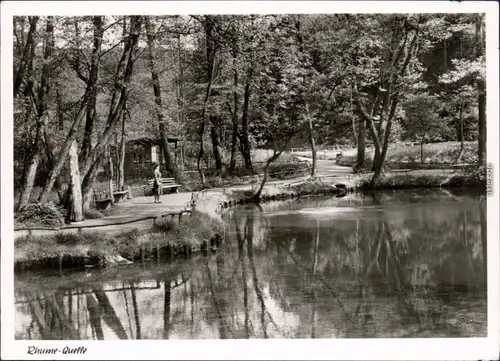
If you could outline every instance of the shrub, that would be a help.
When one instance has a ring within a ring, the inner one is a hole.
[[[354,173],[367,173],[372,171],[373,165],[373,159],[370,157],[365,157],[365,161],[363,166],[361,167],[356,166],[356,159],[354,159],[354,163],[352,163],[352,165]]]
[[[442,176],[428,175],[421,175],[413,176],[408,176],[401,177],[395,176],[382,176],[382,177],[377,184],[371,184],[371,180],[363,180],[359,185],[359,189],[365,189],[369,190],[374,189],[394,189],[415,188],[419,188],[438,187],[443,185],[443,180],[444,180]]]
[[[86,210],[84,213],[84,217],[87,219],[99,219],[104,217],[105,215],[105,214],[96,209],[91,208],[91,209]]]
[[[277,164],[272,164],[269,168],[270,177],[280,179],[284,179],[291,176],[296,176],[300,172],[311,169],[304,163],[275,163]]]
[[[218,176],[211,177],[213,178],[208,179],[206,183],[207,187],[214,188],[221,187],[228,183],[227,180],[225,180],[222,178]]]
[[[15,221],[18,225],[33,226],[39,226],[52,227],[56,228],[62,226],[63,222],[61,212],[52,204],[46,204],[34,203],[29,205],[22,211],[17,213],[15,217]]]
[[[143,196],[150,197],[148,196],[153,196],[153,192],[151,187],[148,185],[138,185],[140,186],[135,186],[131,187],[130,191],[132,192],[132,196],[136,197]]]
[[[453,187],[482,187],[486,188],[486,168],[484,166],[477,168],[468,169],[462,174],[455,174],[446,182],[446,186]]]
[[[325,184],[319,181],[311,181],[307,182],[301,183],[293,187],[293,188],[297,193],[302,194],[314,194],[327,193],[331,191],[335,188],[334,186],[329,184]]]
[[[169,219],[163,218],[161,219],[156,221],[153,227],[153,231],[158,232],[169,232],[174,231],[178,228],[178,224],[174,221]]]

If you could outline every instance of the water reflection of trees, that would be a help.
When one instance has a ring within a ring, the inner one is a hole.
[[[398,334],[409,336],[440,333],[452,335],[467,332],[468,325],[450,326],[460,324],[456,319],[465,316],[468,310],[465,299],[483,295],[479,299],[485,313],[485,269],[485,234],[486,224],[471,207],[464,206],[459,212],[454,208],[452,217],[436,217],[423,208],[414,207],[400,220],[394,219],[383,211],[368,219],[348,220],[336,223],[334,228],[323,225],[310,232],[313,237],[307,237],[299,231],[287,239],[276,237],[276,241],[285,251],[288,242],[300,240],[296,254],[288,256],[292,261],[287,263],[280,254],[276,263],[285,274],[295,267],[296,262],[306,266],[312,264],[315,270],[317,262],[317,242],[314,234],[320,234],[319,258],[325,261],[319,271],[337,291],[339,296],[348,307],[344,318],[339,317],[343,336],[375,336]],[[315,284],[312,305],[314,312],[316,296],[332,299],[329,287]],[[386,318],[393,312],[397,313],[399,330],[381,330],[387,322]],[[285,296],[292,297],[298,288],[307,289],[307,284],[298,287],[294,284],[286,288],[291,294]],[[324,314],[331,313],[331,305],[325,305]],[[412,325],[405,334],[403,325]],[[454,313],[451,307],[462,308]],[[484,211],[484,203],[478,207]],[[380,199],[373,202],[380,205]],[[481,331],[485,332],[485,322]],[[357,295],[352,294],[357,288]],[[460,306],[461,299],[465,305]]]
[[[309,219],[294,214],[268,218],[257,205],[237,209],[231,216],[227,244],[217,255],[205,258],[181,274],[157,277],[154,281],[124,282],[118,286],[105,283],[99,286],[58,289],[16,294],[19,299],[18,312],[29,317],[23,330],[16,333],[27,339],[87,339],[218,338],[325,337],[438,336],[485,335],[486,239],[485,204],[474,205],[458,203],[452,207],[431,215],[428,208],[418,206],[395,210],[383,207],[361,217],[336,221]],[[371,204],[383,206],[387,199],[370,199]]]

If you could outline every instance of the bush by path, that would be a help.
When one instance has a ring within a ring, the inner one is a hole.
[[[36,226],[38,227],[57,228],[63,225],[63,216],[60,209],[52,204],[47,204],[31,203],[33,204],[28,204],[24,210],[15,214],[14,221],[16,227],[32,227]]]

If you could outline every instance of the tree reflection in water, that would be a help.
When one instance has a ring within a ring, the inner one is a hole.
[[[356,337],[445,337],[486,335],[486,203],[473,197],[425,194],[423,198],[418,194],[402,195],[376,194],[366,197],[350,199],[348,203],[360,206],[352,212],[337,212],[347,200],[323,199],[271,204],[261,207],[254,205],[235,208],[227,215],[228,225],[226,245],[216,255],[121,270],[114,276],[96,270],[91,283],[77,275],[64,278],[42,276],[44,286],[38,286],[38,276],[23,275],[16,284],[16,336],[27,339],[82,339],[267,338],[284,337],[307,338]],[[314,216],[302,214],[300,209],[326,209]]]

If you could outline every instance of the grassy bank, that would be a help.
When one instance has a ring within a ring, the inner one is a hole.
[[[219,215],[217,218],[205,211],[193,211],[191,216],[183,218],[182,222],[178,223],[174,221],[160,220],[147,232],[134,230],[114,236],[110,236],[103,232],[61,233],[42,236],[23,236],[15,240],[14,258],[16,269],[51,268],[81,268],[87,266],[100,266],[129,263],[133,261],[161,258],[180,254],[187,255],[201,251],[211,251],[216,250],[220,243],[224,227]]]
[[[414,168],[431,168],[439,164],[449,165],[454,163],[458,157],[461,147],[459,142],[443,142],[441,143],[424,144],[424,163],[421,159],[420,150],[420,145],[407,146],[401,145],[393,145],[389,148],[387,153],[386,164],[389,169],[396,168],[401,164],[409,168],[414,164]],[[477,142],[465,142],[464,153],[460,163],[477,163]],[[345,166],[354,166],[356,162],[356,152],[343,155],[338,157],[336,163]],[[365,163],[371,166],[373,160],[373,150],[365,152]]]
[[[228,195],[228,199],[222,203],[224,207],[252,202],[263,202],[310,196],[332,195],[341,196],[347,192],[347,189],[338,188],[335,184],[314,179],[310,179],[305,181],[294,184],[286,184],[275,186],[266,187],[258,200],[254,199],[252,190],[242,190],[232,189]]]
[[[81,268],[88,266],[104,266],[156,259],[178,255],[187,255],[201,251],[215,251],[220,244],[224,228],[224,224],[220,215],[222,209],[236,205],[255,201],[251,192],[232,189],[225,192],[217,192],[202,196],[190,216],[184,217],[181,222],[160,219],[147,231],[134,230],[111,236],[103,232],[59,233],[41,236],[25,236],[15,239],[15,269],[20,270],[34,269]],[[294,185],[286,185],[266,188],[261,197],[260,202],[312,195],[339,194],[343,192],[331,184],[324,184],[317,180]]]
[[[360,182],[358,188],[362,190],[392,189],[427,188],[476,188],[486,191],[486,170],[484,167],[478,169],[470,170],[463,173],[459,173],[450,175],[430,174],[420,173],[422,174],[413,174],[409,173],[405,175],[385,174],[376,185],[371,184],[370,179],[365,179]]]

